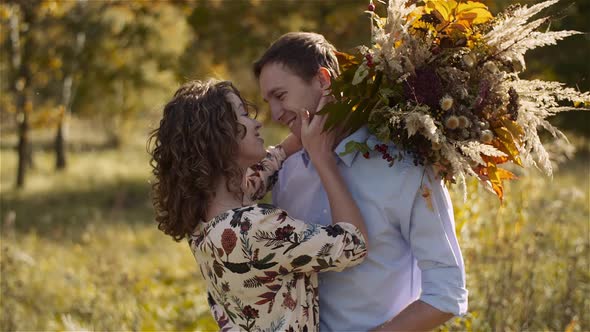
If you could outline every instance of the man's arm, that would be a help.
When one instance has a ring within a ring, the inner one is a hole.
[[[465,286],[465,277],[463,259],[455,232],[453,209],[448,192],[440,180],[435,178],[433,174],[428,170],[416,168],[409,177],[417,180],[407,182],[417,188],[410,210],[401,213],[407,216],[404,220],[400,220],[400,228],[402,235],[409,245],[413,255],[416,259],[421,272],[421,293],[419,299],[412,303],[395,317],[375,329],[379,331],[421,331],[433,329],[444,323],[454,316],[465,315],[467,308],[467,290]],[[407,191],[414,190],[406,187]]]
[[[395,317],[372,330],[373,331],[429,331],[443,324],[454,316],[454,314],[443,312],[424,302],[417,300],[407,307]]]

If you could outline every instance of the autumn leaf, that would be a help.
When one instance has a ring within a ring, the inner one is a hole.
[[[499,127],[493,129],[498,138],[498,139],[501,144],[496,147],[503,152],[507,154],[513,162],[520,166],[522,166],[521,160],[519,156],[519,152],[515,142],[515,140],[511,132],[505,127]]]
[[[357,65],[360,63],[356,56],[347,53],[341,52],[336,51],[335,54],[339,64],[342,70],[345,70],[352,66]]]
[[[436,30],[440,32],[444,32],[450,35],[457,32],[464,34],[470,32],[473,25],[481,24],[490,20],[493,16],[488,10],[486,6],[482,3],[470,1],[464,2],[459,2],[452,0],[447,1],[441,0],[431,0],[426,2],[424,12],[435,16],[438,21],[436,25]],[[414,12],[412,15],[415,16]]]
[[[456,9],[456,17],[459,22],[465,22],[469,25],[475,25],[485,23],[494,17],[492,15],[488,10],[486,5],[482,3],[470,1],[465,2],[467,3],[459,3]]]
[[[510,180],[518,178],[514,174],[506,170],[499,168],[495,165],[491,163],[488,163],[487,171],[487,175],[491,183],[493,190],[501,201],[503,200],[503,180]]]
[[[428,209],[432,212],[434,211],[431,194],[431,191],[429,187],[425,185],[422,185],[422,196],[426,201]]]
[[[517,123],[516,122],[506,118],[505,118],[501,120],[502,123],[511,134],[516,142],[520,144],[521,140],[524,135],[524,131],[522,127]]]

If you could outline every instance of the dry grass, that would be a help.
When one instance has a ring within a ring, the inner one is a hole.
[[[216,330],[209,314],[197,266],[186,244],[176,243],[158,231],[153,223],[148,193],[149,171],[143,136],[139,135],[121,150],[85,149],[71,156],[69,170],[56,174],[52,168],[53,160],[50,152],[36,151],[36,168],[29,176],[26,189],[20,192],[13,191],[14,151],[5,148],[0,151],[2,248],[0,289],[1,293],[0,330]],[[501,207],[496,198],[470,185],[468,203],[461,203],[461,194],[454,193],[456,220],[466,262],[470,295],[470,314],[448,324],[443,330],[495,331],[546,330],[590,331],[590,309],[589,170],[587,158],[576,161],[559,171],[552,181],[535,173],[525,174],[522,179],[508,186],[505,202]],[[277,142],[282,132],[271,129],[266,132],[268,142]]]

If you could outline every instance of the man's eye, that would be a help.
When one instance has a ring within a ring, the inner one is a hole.
[[[286,94],[284,91],[283,93],[281,93],[277,96],[279,100],[283,100],[283,99]]]

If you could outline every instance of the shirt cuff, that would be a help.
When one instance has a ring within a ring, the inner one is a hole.
[[[463,272],[457,267],[447,267],[443,268],[437,268],[422,270],[422,292],[420,300],[430,305],[443,312],[451,313],[457,316],[462,316],[467,313],[468,303],[468,291],[465,287]]]

